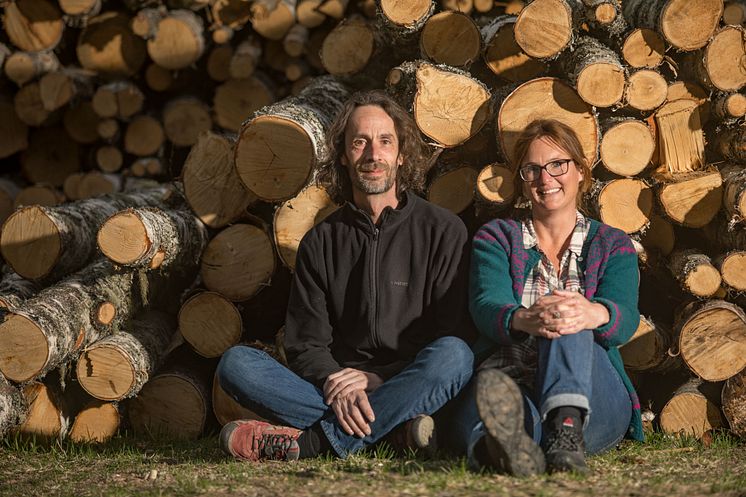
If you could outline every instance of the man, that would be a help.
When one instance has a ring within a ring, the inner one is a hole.
[[[238,421],[227,424],[221,432],[221,445],[226,452],[240,459],[296,459],[331,452],[342,458],[381,439],[395,428],[412,447],[430,445],[433,425],[430,415],[455,396],[471,377],[474,356],[464,339],[470,332],[466,302],[467,233],[464,224],[453,214],[412,194],[423,186],[428,152],[411,117],[382,91],[354,94],[328,132],[328,141],[333,159],[319,175],[334,195],[346,198],[347,203],[308,232],[300,244],[285,326],[285,349],[290,369],[286,369],[263,352],[246,347],[234,347],[225,353],[217,370],[221,387],[242,404],[265,418],[279,421],[284,427],[257,421]]]

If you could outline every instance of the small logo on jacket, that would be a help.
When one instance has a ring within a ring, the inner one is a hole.
[[[409,283],[408,281],[391,281],[391,284],[394,286],[404,287],[408,287]]]

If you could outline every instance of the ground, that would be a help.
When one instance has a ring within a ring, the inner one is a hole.
[[[207,495],[216,497],[243,496],[441,496],[565,496],[570,495],[664,497],[711,495],[746,497],[746,443],[725,435],[716,436],[705,443],[653,434],[645,444],[626,442],[617,449],[589,459],[592,474],[586,477],[570,474],[540,476],[522,479],[489,473],[474,473],[468,470],[464,460],[442,457],[429,460],[415,454],[396,457],[385,447],[344,460],[321,458],[290,463],[270,462],[256,464],[230,460],[220,453],[215,436],[191,442],[118,438],[102,446],[55,443],[50,445],[11,437],[0,442],[0,496],[173,496]]]

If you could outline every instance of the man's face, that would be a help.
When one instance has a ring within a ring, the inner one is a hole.
[[[399,152],[399,145],[394,123],[390,116],[379,106],[371,105],[356,107],[349,118],[345,132],[345,149],[340,161],[348,170],[353,189],[366,194],[379,194],[387,192],[395,186],[397,171],[402,162]]]

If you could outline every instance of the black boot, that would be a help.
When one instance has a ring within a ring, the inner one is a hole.
[[[544,425],[544,429],[546,434],[544,446],[547,468],[550,473],[557,472],[567,472],[571,471],[586,475],[589,471],[584,458],[584,443],[582,429],[581,409],[573,407],[560,407],[550,412]]]

